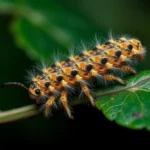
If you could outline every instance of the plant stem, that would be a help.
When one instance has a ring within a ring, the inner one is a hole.
[[[19,107],[21,108],[16,108],[14,109],[1,112],[0,113],[0,124],[5,123],[11,122],[14,121],[21,119],[26,118],[39,114],[39,112],[36,106],[37,105],[28,105],[30,106]]]
[[[23,119],[34,116],[40,114],[40,112],[36,105],[34,104],[26,106],[25,106],[18,108],[13,109],[5,111],[1,111],[0,114],[0,124],[11,122],[16,121],[22,119]],[[72,100],[71,105],[75,105],[83,103],[81,100],[75,100],[77,101],[73,101]]]

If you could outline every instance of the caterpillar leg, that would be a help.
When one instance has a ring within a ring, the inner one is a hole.
[[[73,117],[67,103],[67,89],[64,89],[61,94],[61,95],[60,99],[63,106],[67,113],[69,117],[69,118],[73,119]]]
[[[93,98],[90,93],[88,88],[87,85],[83,84],[85,83],[80,83],[80,85],[82,89],[85,94],[89,99],[93,107],[94,105],[95,107],[95,103]]]
[[[50,95],[50,97],[47,101],[45,105],[45,112],[44,110],[45,116],[48,116],[49,109],[50,107],[54,102],[56,98],[53,94],[51,97]]]
[[[130,72],[134,74],[136,74],[136,71],[130,67],[128,66],[123,66],[120,68],[122,71],[126,71]]]
[[[122,84],[125,85],[127,83],[125,81],[119,78],[109,74],[108,75],[104,75],[104,79],[109,80],[113,80],[117,81]]]

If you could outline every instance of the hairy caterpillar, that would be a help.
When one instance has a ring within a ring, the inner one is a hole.
[[[11,85],[18,85],[24,88],[28,91],[31,98],[32,99],[36,100],[36,103],[43,104],[44,102],[44,112],[45,116],[48,116],[50,108],[55,104],[56,100],[59,100],[70,118],[74,118],[73,117],[68,105],[68,100],[67,98],[69,93],[75,90],[77,86],[81,88],[82,92],[86,95],[92,105],[95,106],[94,98],[92,96],[90,92],[88,84],[89,84],[89,80],[94,79],[102,80],[107,81],[116,81],[124,85],[127,83],[117,75],[113,70],[119,70],[119,72],[128,72],[136,75],[136,71],[132,67],[132,63],[138,62],[142,60],[146,51],[140,41],[134,38],[121,37],[116,39],[110,38],[104,43],[102,44],[97,43],[97,45],[87,50],[83,50],[80,54],[76,55],[72,55],[67,59],[63,61],[56,61],[53,65],[46,67],[44,66],[36,75],[31,77],[31,81],[28,89],[24,84],[16,82],[8,82],[3,84],[2,86]]]

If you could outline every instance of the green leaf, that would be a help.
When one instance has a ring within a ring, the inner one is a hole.
[[[101,28],[96,26],[96,24],[86,16],[74,9],[64,8],[66,6],[57,1],[50,2],[49,0],[44,0],[39,1],[31,0],[24,1],[16,0],[15,1],[11,0],[4,1],[0,1],[0,12],[12,12],[16,17],[12,24],[11,29],[17,45],[24,50],[31,59],[38,60],[42,58],[46,60],[50,60],[50,55],[52,55],[53,51],[57,51],[67,55],[68,49],[71,48],[82,40],[86,41],[90,38],[94,38],[94,37],[98,30],[100,34],[102,33]]]
[[[126,86],[121,85],[108,88],[107,90],[102,90],[97,93],[96,105],[98,109],[102,110],[103,114],[110,120],[112,121],[114,120],[115,121],[122,126],[134,129],[140,129],[145,128],[149,130],[150,130],[150,71],[142,71],[142,72],[137,74],[137,75],[130,77],[128,77]]]

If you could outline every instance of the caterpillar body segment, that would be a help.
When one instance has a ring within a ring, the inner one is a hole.
[[[116,69],[120,72],[128,72],[136,75],[136,71],[133,68],[131,64],[136,61],[137,62],[141,61],[144,57],[146,51],[145,49],[139,40],[133,38],[129,38],[121,37],[122,38],[114,39],[111,38],[102,44],[98,44],[94,47],[86,50],[83,50],[80,54],[76,55],[70,55],[67,60],[58,61],[54,64],[48,67],[41,68],[41,73],[37,73],[34,77],[32,75],[31,83],[28,89],[30,97],[36,100],[36,102],[45,105],[44,110],[45,116],[48,116],[50,110],[53,105],[55,105],[56,100],[60,101],[61,104],[71,120],[73,117],[68,104],[68,95],[76,90],[76,86],[80,87],[82,91],[87,97],[92,106],[95,106],[94,98],[92,96],[90,92],[90,88],[89,81],[90,79],[94,78],[106,81],[116,81],[125,86],[126,82],[117,75],[114,70]]]

